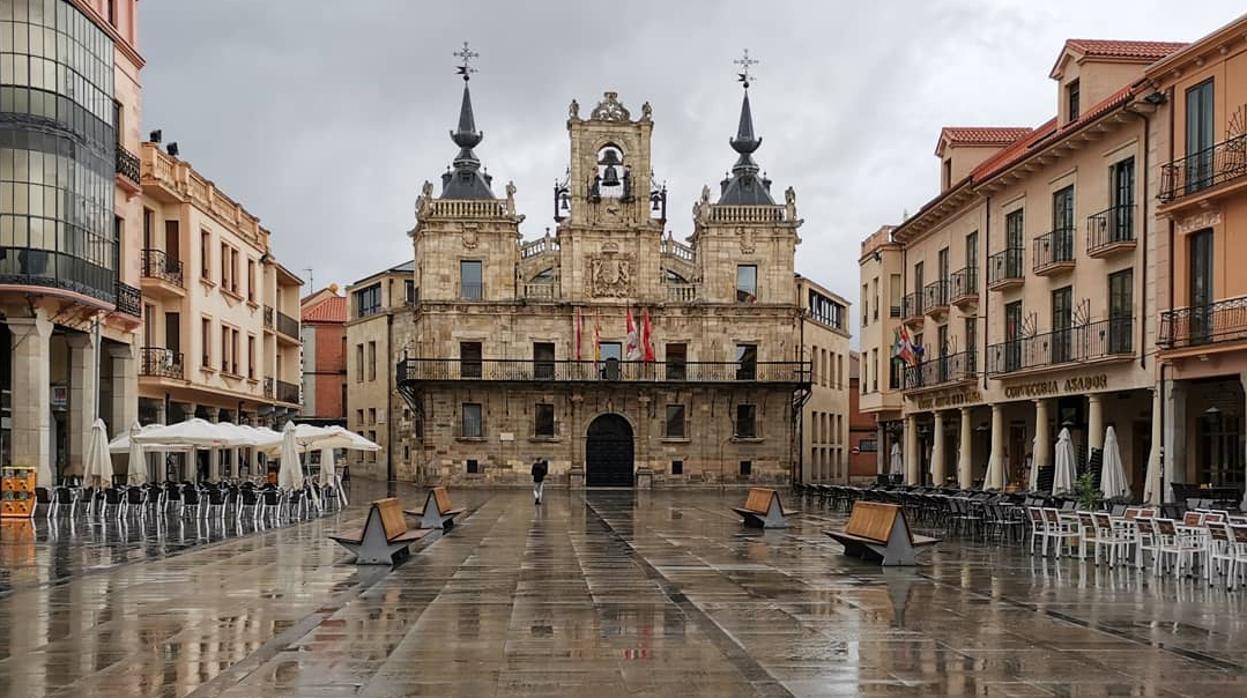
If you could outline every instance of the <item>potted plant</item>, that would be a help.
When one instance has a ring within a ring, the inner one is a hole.
[[[1102,495],[1095,485],[1092,473],[1088,472],[1078,478],[1075,483],[1074,494],[1076,498],[1078,509],[1082,511],[1094,511],[1100,509],[1102,502]]]

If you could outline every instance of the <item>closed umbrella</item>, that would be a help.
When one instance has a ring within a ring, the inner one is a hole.
[[[890,456],[890,467],[889,474],[895,476],[901,476],[904,472],[904,465],[900,445],[895,442],[892,446]]]
[[[295,426],[292,422],[288,422],[283,431],[283,438],[280,450],[280,465],[278,477],[278,485],[284,489],[293,490],[301,489],[304,483],[304,479],[296,445]]]
[[[334,485],[335,456],[333,448],[320,448],[320,482],[321,486],[330,486]]]
[[[1068,428],[1063,428],[1059,434],[1055,449],[1055,470],[1052,493],[1069,492],[1073,490],[1076,477],[1075,454]]]
[[[129,442],[129,450],[127,483],[133,486],[145,485],[148,479],[148,470],[143,447],[141,443],[133,438]],[[132,437],[141,431],[140,425],[136,422],[131,426],[130,433]]]
[[[1104,443],[1103,459],[1101,475],[1101,490],[1106,498],[1128,498],[1131,490],[1127,484],[1116,435],[1114,429],[1110,424],[1107,428]]]
[[[112,486],[113,470],[106,425],[102,419],[97,419],[92,425],[85,452],[84,482],[90,487],[106,488]]]
[[[1028,491],[1033,492],[1038,491],[1038,483],[1039,463],[1032,456],[1030,467],[1030,471],[1028,477]],[[1039,454],[1039,438],[1037,434],[1033,439],[1032,454]]]

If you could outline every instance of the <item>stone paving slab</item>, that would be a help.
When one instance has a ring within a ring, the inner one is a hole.
[[[1016,546],[946,540],[919,569],[883,569],[844,556],[820,531],[842,524],[845,516],[810,504],[789,530],[760,532],[744,529],[728,508],[743,492],[550,492],[540,508],[521,490],[456,490],[455,497],[470,509],[452,531],[423,540],[410,560],[396,568],[357,568],[327,534],[362,523],[366,500],[391,493],[415,507],[425,494],[413,487],[357,482],[352,507],[331,516],[273,530],[226,530],[189,523],[153,530],[135,525],[44,528],[30,541],[0,540],[0,696],[548,696],[845,696],[974,695],[1007,696],[1133,695],[1214,697],[1247,694],[1247,595],[1078,561],[1033,559]]]

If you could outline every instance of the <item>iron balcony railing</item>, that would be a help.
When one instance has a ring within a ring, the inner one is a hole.
[[[948,291],[949,283],[947,279],[942,279],[929,283],[924,287],[922,304],[924,311],[930,311],[948,305],[949,297]]]
[[[1209,303],[1161,312],[1158,344],[1162,349],[1173,349],[1236,341],[1247,339],[1247,295]]]
[[[184,379],[184,371],[183,354],[166,348],[150,347],[141,347],[140,352],[140,375],[165,378]]]
[[[263,388],[265,397],[269,399],[273,399],[275,395],[275,379],[272,377],[264,377]]]
[[[988,346],[988,373],[996,375],[1040,367],[1096,360],[1131,354],[1133,350],[1133,318],[1123,317],[1089,323],[998,343]]]
[[[1073,262],[1075,258],[1074,251],[1074,229],[1070,227],[1062,227],[1034,239],[1033,269],[1037,273],[1061,264]]]
[[[902,317],[907,320],[922,317],[924,308],[923,301],[923,295],[920,291],[904,295],[902,302]]]
[[[105,265],[116,263],[117,252],[115,241],[74,229],[65,231],[64,235],[54,240],[51,232],[43,238],[60,248],[6,244],[0,245],[0,284],[62,289],[81,294],[109,303],[115,302],[117,271]],[[10,241],[15,236],[5,235]]]
[[[655,382],[716,383],[742,382],[784,384],[810,384],[811,362],[794,361],[722,362],[656,362],[605,360],[462,359],[456,358],[408,358],[398,362],[397,381],[555,382],[559,383],[609,381],[639,383]]]
[[[121,145],[117,143],[115,153],[115,157],[116,173],[125,177],[136,184],[140,182],[140,162],[139,157]]]
[[[977,370],[976,354],[974,349],[953,354],[933,357],[915,366],[906,366],[904,373],[904,390],[934,387],[951,383],[975,379]]]
[[[1247,134],[1242,134],[1162,166],[1160,198],[1163,202],[1172,201],[1224,183],[1247,177]]]
[[[142,316],[141,290],[117,280],[116,285],[116,297],[115,306],[118,312],[138,318]]]
[[[263,309],[263,328],[272,330],[274,327],[274,317],[275,311],[272,306],[265,305]]]
[[[299,385],[280,380],[276,380],[276,399],[281,402],[296,404],[300,404],[300,389]]]
[[[179,287],[183,287],[183,263],[179,260],[168,255],[164,250],[148,248],[142,250],[142,275],[147,278],[158,279]]]
[[[299,336],[299,321],[294,318],[279,311],[276,311],[276,328],[278,332],[296,340]]]
[[[477,282],[461,282],[459,288],[459,298],[463,300],[482,300],[484,297],[484,284]]]
[[[1089,216],[1087,220],[1087,252],[1091,254],[1120,243],[1135,242],[1134,219],[1134,212],[1135,208],[1133,204],[1126,204],[1112,207]]]
[[[1023,279],[1023,249],[1018,246],[1000,251],[988,257],[988,284],[992,285],[1006,281]]]
[[[952,273],[949,278],[948,285],[948,293],[950,300],[956,300],[977,295],[978,291],[977,276],[978,269],[974,267],[968,266]]]

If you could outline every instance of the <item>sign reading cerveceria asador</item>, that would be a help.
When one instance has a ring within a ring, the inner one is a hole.
[[[1108,378],[1106,374],[1099,374],[1088,376],[1078,376],[1067,378],[1063,380],[1049,380],[1006,386],[1005,391],[1006,398],[1032,397],[1041,397],[1055,394],[1078,393],[1104,389],[1108,387]]]

